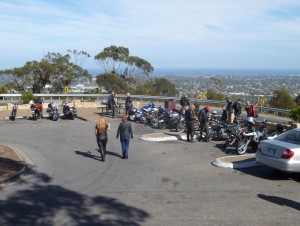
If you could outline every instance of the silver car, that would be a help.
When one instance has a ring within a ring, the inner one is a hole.
[[[290,130],[278,136],[273,139],[267,140],[262,140],[259,145],[256,154],[256,158],[257,162],[282,171],[291,172],[300,172],[300,128],[295,128],[297,129]]]

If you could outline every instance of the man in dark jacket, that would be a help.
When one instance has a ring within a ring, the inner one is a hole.
[[[117,132],[116,138],[120,138],[121,145],[122,149],[123,159],[128,159],[128,154],[129,148],[130,138],[133,139],[133,131],[130,122],[128,122],[128,117],[127,115],[123,115],[122,117],[122,121],[119,125]]]
[[[194,136],[194,115],[195,105],[192,104],[186,111],[185,114],[186,127],[187,135],[187,142],[196,142],[193,140]]]
[[[185,112],[190,105],[190,101],[185,93],[184,95],[180,100],[180,104],[182,107],[182,109],[181,109],[183,112],[184,114]]]
[[[127,115],[129,109],[132,108],[132,100],[130,96],[130,93],[127,93],[127,96],[125,102],[125,110],[126,110],[125,114]]]
[[[208,130],[209,114],[210,108],[211,110],[210,106],[207,105],[207,106],[203,108],[203,109],[199,111],[199,120],[200,126],[199,124],[200,135],[200,139],[201,141],[202,137],[204,129],[205,129],[206,132]]]
[[[241,101],[240,99],[236,99],[238,100],[233,104],[234,116],[235,117],[234,120],[236,123],[240,117],[242,109],[241,105]]]

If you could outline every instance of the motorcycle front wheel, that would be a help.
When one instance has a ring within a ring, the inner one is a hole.
[[[136,115],[134,113],[133,115],[129,115],[129,120],[131,121],[135,121],[136,119]]]
[[[205,139],[206,142],[208,142],[212,140],[213,136],[213,131],[210,129],[209,129],[206,134]]]
[[[238,155],[242,155],[246,152],[248,147],[247,140],[243,140],[245,139],[238,141],[236,149],[236,151]]]
[[[56,114],[54,114],[52,118],[53,121],[57,121],[58,119],[58,115]]]
[[[167,124],[166,121],[161,121],[163,122],[158,122],[158,128],[161,129],[166,129],[167,128]]]
[[[145,116],[141,116],[140,118],[140,122],[143,124],[146,124],[147,122],[147,118]]]
[[[186,130],[186,126],[185,123],[180,122],[177,126],[176,129],[177,132],[184,132]]]
[[[151,126],[157,126],[158,124],[158,116],[154,115],[153,117],[152,115],[150,122]]]

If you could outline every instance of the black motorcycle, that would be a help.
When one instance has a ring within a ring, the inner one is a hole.
[[[49,119],[54,120],[52,121],[57,121],[59,118],[59,114],[57,106],[54,104],[53,106],[50,102],[50,104],[48,104],[47,113],[49,113]]]
[[[12,109],[11,116],[9,118],[10,120],[15,121],[16,116],[17,112],[18,104],[17,103],[15,104],[14,105]]]
[[[77,114],[77,111],[75,107],[71,107],[66,104],[64,104],[63,107],[63,115],[65,119],[69,119],[74,120],[74,118]]]
[[[182,114],[182,111],[175,109],[173,110],[168,112],[165,117],[160,118],[158,121],[158,128],[163,129],[167,129],[165,128],[172,129],[176,129],[177,132],[183,132],[186,130],[186,126],[184,114]]]

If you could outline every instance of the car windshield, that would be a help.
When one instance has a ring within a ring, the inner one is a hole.
[[[293,130],[289,130],[291,131],[288,131],[282,134],[275,138],[277,140],[290,143],[295,144],[296,144],[300,145],[300,131]]]

